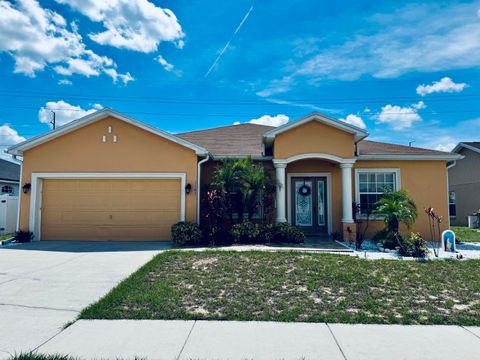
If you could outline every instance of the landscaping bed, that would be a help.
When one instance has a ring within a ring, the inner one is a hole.
[[[189,251],[169,251],[160,254],[120,284],[98,302],[85,309],[79,316],[84,319],[193,319],[283,321],[398,324],[439,324],[480,325],[480,261],[474,260],[460,261],[368,261],[349,256],[279,251],[275,252]]]

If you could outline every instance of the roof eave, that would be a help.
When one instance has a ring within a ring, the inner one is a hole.
[[[329,116],[322,114],[318,112],[314,112],[307,115],[288,123],[274,129],[270,130],[264,134],[264,139],[269,142],[273,141],[274,137],[279,134],[308,122],[315,119],[320,120],[332,126],[351,133],[355,135],[355,143],[367,137],[370,134],[366,131],[353,125],[342,122],[339,120]]]
[[[425,155],[415,154],[369,154],[367,155],[359,155],[355,158],[358,160],[437,160],[450,161],[459,160],[464,158],[464,156],[457,154],[444,154],[446,155],[440,154]]]
[[[471,150],[475,152],[480,153],[480,149],[470,145],[461,142],[459,143],[458,143],[452,151],[452,152],[457,153],[463,148],[465,148]]]
[[[22,156],[24,151],[54,139],[60,136],[71,132],[91,122],[99,120],[108,116],[111,116],[126,122],[181,145],[191,149],[195,151],[198,156],[205,156],[208,154],[208,150],[202,147],[189,142],[179,137],[154,127],[135,119],[109,108],[105,108],[96,112],[70,122],[46,133],[36,136],[21,143],[12,146],[5,151],[10,155]]]

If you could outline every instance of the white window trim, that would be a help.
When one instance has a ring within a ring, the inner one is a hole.
[[[186,179],[186,173],[172,173],[167,172],[163,173],[32,173],[31,178],[30,212],[29,217],[29,229],[34,235],[34,240],[41,240],[41,209],[43,180],[46,179],[180,179],[181,183],[180,194],[181,194],[180,215],[181,221],[185,221],[186,197],[185,193]]]
[[[327,215],[328,233],[331,234],[333,230],[332,225],[332,182],[331,173],[327,172],[315,173],[299,173],[291,172],[287,174],[287,185],[286,183],[287,190],[287,218],[289,223],[292,223],[292,200],[291,198],[292,194],[292,190],[291,181],[292,177],[325,177],[327,184]]]
[[[450,205],[454,205],[455,207],[455,214],[456,212],[456,194],[455,190],[448,190],[447,197],[448,207],[448,211],[449,219],[456,219],[456,215],[451,215],[450,212]],[[451,203],[450,202],[450,192],[453,192],[455,197],[455,202]]]
[[[395,177],[396,181],[395,184],[396,188],[395,191],[401,190],[401,183],[400,168],[355,168],[355,202],[360,205],[360,198],[359,183],[360,185],[359,176],[360,173],[374,173],[389,172],[393,172],[397,175]],[[384,218],[380,216],[372,216],[370,217],[374,220],[381,220]],[[366,216],[359,214],[356,218],[366,219]]]

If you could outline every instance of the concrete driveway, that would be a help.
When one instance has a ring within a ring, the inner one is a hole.
[[[33,350],[58,333],[67,322],[73,321],[82,309],[105,294],[118,283],[144,264],[156,254],[170,247],[170,243],[162,242],[84,242],[43,241],[0,248],[0,358],[6,358],[16,352]]]

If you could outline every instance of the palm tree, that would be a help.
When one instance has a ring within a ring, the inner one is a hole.
[[[240,215],[238,220],[243,221],[243,213],[246,211],[248,215],[248,219],[251,220],[256,210],[266,198],[272,194],[275,187],[271,180],[270,174],[262,165],[254,163],[251,158],[247,158],[236,160],[225,160],[216,170],[212,182],[213,187],[224,195],[230,208],[230,217],[233,222],[233,213],[236,212]]]
[[[243,174],[242,166],[240,166],[239,161],[229,159],[222,162],[222,164],[216,168],[212,181],[212,187],[219,192],[222,197],[230,219],[233,223],[233,213],[243,214],[243,206],[239,198],[239,189],[242,185]]]
[[[415,223],[418,215],[416,205],[405,190],[401,190],[397,191],[387,191],[384,195],[375,205],[374,213],[383,217],[387,230],[394,235],[398,234],[400,222],[404,224],[409,228]]]
[[[258,208],[266,198],[272,194],[274,190],[274,186],[271,179],[270,174],[262,165],[253,163],[252,158],[248,158],[241,161],[242,173],[242,185],[240,189],[242,196],[245,209],[248,215],[250,221]]]

